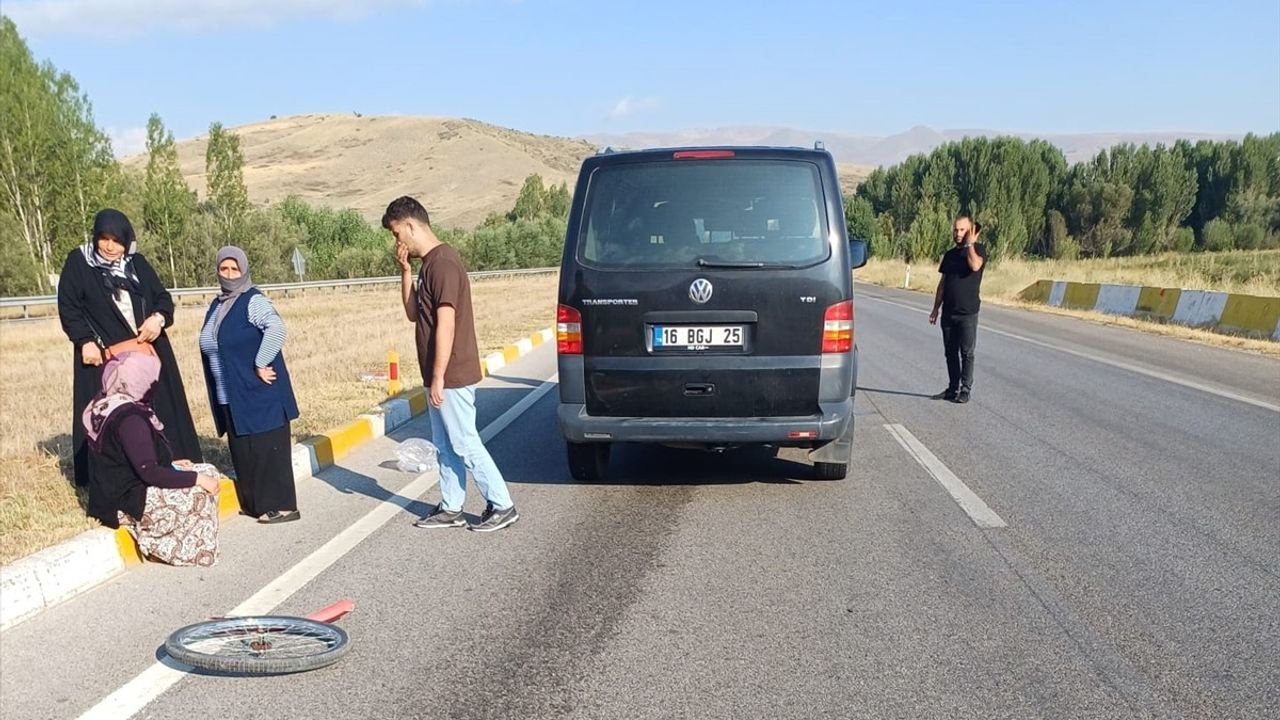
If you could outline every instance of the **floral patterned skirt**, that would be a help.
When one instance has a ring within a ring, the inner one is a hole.
[[[150,560],[177,566],[212,566],[218,560],[218,497],[207,493],[197,487],[174,489],[148,486],[143,517],[137,520],[122,512],[118,513],[119,523],[133,535],[143,556]]]

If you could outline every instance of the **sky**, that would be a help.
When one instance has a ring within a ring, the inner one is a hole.
[[[73,75],[90,98],[98,125],[111,134],[118,156],[141,150],[148,116],[156,111],[180,139],[202,134],[214,120],[231,127],[285,115],[318,112],[468,117],[518,130],[559,136],[753,125],[879,136],[919,127],[1041,133],[1178,131],[1220,133],[1280,131],[1280,0],[1209,2],[1126,0],[929,2],[650,0],[3,0],[0,12],[13,19],[36,58]]]

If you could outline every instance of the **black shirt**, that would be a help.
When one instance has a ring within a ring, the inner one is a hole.
[[[938,271],[944,276],[942,303],[942,314],[948,316],[969,315],[978,314],[980,307],[979,289],[987,257],[985,246],[978,242],[975,246],[976,253],[984,260],[982,268],[975,272],[970,269],[967,256],[968,248],[957,246],[945,252]]]

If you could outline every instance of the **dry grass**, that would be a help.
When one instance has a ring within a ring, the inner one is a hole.
[[[97,524],[86,519],[69,480],[71,401],[70,346],[54,319],[0,325],[0,489],[0,563],[7,562],[67,538]],[[360,374],[384,370],[387,350],[399,351],[404,387],[422,385],[413,343],[413,326],[404,318],[397,287],[387,286],[369,290],[311,291],[306,294],[272,298],[290,330],[286,353],[301,413],[292,430],[299,440],[343,424],[385,399],[385,383],[361,382]],[[476,281],[473,286],[478,339],[483,355],[554,324],[556,285],[553,275]],[[195,339],[204,306],[181,306],[171,336],[206,459],[226,468],[230,465],[225,443],[214,436]]]
[[[1069,310],[1022,302],[1017,295],[1037,280],[1046,279],[1208,290],[1268,296],[1280,296],[1280,250],[1180,254],[1073,261],[1045,260],[1006,260],[990,263],[983,277],[983,300],[998,304],[1021,307],[1084,319],[1101,324],[1121,326],[1221,347],[1228,347],[1271,355],[1280,355],[1280,343],[1089,311]],[[858,281],[931,293],[935,290],[938,278],[936,263],[910,267],[910,285],[904,285],[907,275],[907,264],[899,260],[885,260],[876,258],[854,273]]]
[[[310,114],[279,118],[235,128],[245,160],[244,176],[251,200],[259,204],[277,203],[289,195],[334,208],[353,208],[375,223],[391,199],[406,193],[421,198],[440,227],[471,227],[481,222],[491,211],[506,212],[512,207],[525,177],[538,173],[548,185],[567,181],[572,187],[582,160],[596,151],[593,145],[581,140],[530,134],[462,118],[387,116],[358,117],[353,114]],[[203,197],[205,190],[205,154],[207,135],[178,143],[179,163],[187,183]],[[142,168],[146,156],[127,159],[125,163]]]

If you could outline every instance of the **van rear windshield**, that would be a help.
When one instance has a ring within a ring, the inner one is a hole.
[[[601,268],[774,267],[806,266],[826,259],[830,252],[821,182],[817,164],[805,161],[769,160],[677,160],[608,166],[595,170],[589,183],[578,249],[580,261]]]

